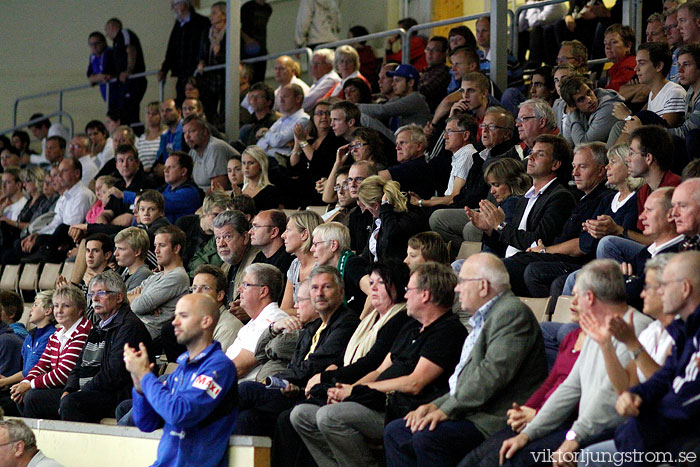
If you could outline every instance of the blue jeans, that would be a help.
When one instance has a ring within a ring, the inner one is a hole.
[[[607,258],[612,259],[620,263],[632,261],[634,257],[646,247],[639,243],[632,240],[614,236],[605,236],[599,243],[596,252],[596,257],[599,259]]]
[[[460,421],[445,421],[438,424],[434,431],[426,429],[413,433],[405,425],[405,420],[397,419],[388,424],[384,430],[384,436],[387,467],[457,465],[464,456],[484,441],[484,437],[472,422],[466,420]]]

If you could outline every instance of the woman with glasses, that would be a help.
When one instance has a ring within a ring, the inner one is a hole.
[[[358,196],[358,206],[364,211],[369,211],[374,217],[374,229],[370,235],[369,240],[362,254],[365,259],[372,261],[382,261],[392,258],[399,260],[404,259],[409,237],[417,233],[430,230],[427,217],[423,210],[409,204],[406,195],[401,192],[399,183],[395,181],[387,181],[379,176],[371,176],[364,180],[359,187]]]
[[[274,185],[270,183],[268,172],[268,156],[262,148],[255,146],[248,146],[243,152],[241,157],[244,177],[244,185],[241,193],[250,196],[254,201],[257,212],[270,209],[279,209],[283,208],[281,194],[278,188]]]
[[[294,125],[294,146],[290,155],[290,166],[292,170],[292,174],[295,179],[296,192],[301,206],[322,204],[321,195],[313,188],[316,182],[326,176],[333,165],[333,154],[346,143],[343,138],[337,137],[331,129],[330,120],[330,109],[331,103],[327,100],[320,100],[313,108],[311,124],[309,131],[301,124]]]
[[[362,80],[369,86],[371,86],[368,80],[360,72],[360,58],[355,48],[349,45],[344,45],[337,48],[335,52],[334,65],[335,70],[341,76],[341,81],[334,86],[323,98],[336,97],[342,99],[346,99],[344,91],[344,84],[349,80],[353,78],[358,78]]]
[[[353,162],[362,161],[370,161],[375,164],[377,171],[385,170],[388,166],[380,133],[373,129],[363,127],[359,127],[350,132],[350,140],[349,144],[339,147],[336,153],[336,158],[333,166],[327,179],[323,179],[323,184],[317,182],[317,190],[322,191],[323,195],[323,201],[329,203],[335,202],[337,198],[334,188],[336,184],[335,175],[341,167],[349,167]]]
[[[292,262],[287,272],[287,280],[280,308],[290,314],[294,314],[293,299],[298,291],[299,284],[307,279],[315,263],[314,255],[311,251],[313,238],[312,233],[323,221],[318,214],[312,211],[300,211],[289,216],[285,232],[281,236],[284,242],[286,252],[296,256]]]
[[[59,417],[57,413],[46,413],[41,407],[57,405],[63,393],[63,389],[70,373],[78,361],[93,323],[83,316],[87,307],[85,294],[75,286],[70,285],[57,288],[53,295],[53,308],[55,320],[61,328],[50,337],[41,358],[22,381],[12,386],[10,393],[13,400],[18,406],[21,414],[26,417],[55,419]]]
[[[344,225],[348,225],[350,212],[356,205],[356,201],[350,196],[349,187],[347,180],[349,171],[349,167],[342,167],[335,173],[335,179],[334,190],[338,200],[335,208],[322,216],[324,222],[339,222]]]

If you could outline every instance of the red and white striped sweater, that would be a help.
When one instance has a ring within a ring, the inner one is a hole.
[[[49,339],[48,343],[41,357],[37,363],[29,372],[25,380],[33,382],[33,387],[37,389],[50,388],[60,388],[64,386],[70,373],[77,363],[92,326],[92,322],[83,317],[75,330],[65,345],[62,351],[60,351],[60,343],[57,336],[58,331],[53,334]]]

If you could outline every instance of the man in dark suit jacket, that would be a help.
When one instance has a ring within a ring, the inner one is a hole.
[[[533,187],[518,201],[512,223],[505,223],[505,212],[486,199],[479,203],[480,211],[466,209],[472,224],[484,232],[483,243],[493,251],[503,251],[506,258],[537,244],[538,239],[549,245],[560,233],[576,202],[572,194],[564,186],[571,172],[572,150],[562,137],[551,135],[541,135],[536,140],[531,154],[528,160],[527,172],[533,179]]]
[[[474,328],[463,345],[460,361],[449,380],[450,392],[409,413],[404,419],[395,420],[387,425],[384,432],[387,466],[412,465],[456,465],[460,459],[490,435],[506,426],[506,411],[514,402],[522,403],[548,375],[542,337],[538,323],[532,311],[510,292],[508,273],[503,264],[494,254],[480,253],[467,259],[461,269],[456,289],[460,294],[460,303],[463,309],[473,314],[470,322]]]

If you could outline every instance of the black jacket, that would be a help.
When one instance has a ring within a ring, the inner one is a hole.
[[[571,192],[556,181],[549,185],[545,191],[538,197],[528,216],[525,230],[518,229],[528,203],[528,198],[523,197],[518,201],[512,223],[508,224],[498,233],[495,229],[490,236],[485,234],[483,238],[483,243],[495,250],[499,247],[499,243],[510,245],[520,250],[524,251],[540,238],[545,245],[551,245],[554,239],[560,234],[576,203],[575,199]]]
[[[393,205],[386,203],[380,206],[379,213],[379,217],[381,221],[381,226],[378,233],[376,250],[379,261],[384,261],[390,258],[401,260],[405,257],[409,238],[418,233],[430,230],[428,219],[424,210],[408,204],[406,212],[399,212],[394,209]],[[375,259],[369,249],[369,239],[365,245],[362,255],[367,261],[371,262]]]
[[[189,21],[185,25],[181,27],[177,19],[174,25],[169,38],[165,58],[161,66],[161,71],[165,73],[172,71],[172,76],[184,76],[193,74],[198,64],[200,48],[203,41],[208,43],[208,33],[210,25],[210,21],[205,17],[197,13],[191,8]]]
[[[138,348],[140,341],[146,345],[151,360],[153,360],[152,341],[149,333],[142,321],[132,312],[128,305],[123,305],[118,311],[113,320],[104,328],[94,324],[89,334],[78,363],[69,376],[64,391],[71,393],[79,390],[86,391],[97,391],[115,393],[120,400],[129,399],[133,383],[129,373],[125,367],[123,357],[124,344],[128,343],[132,348]],[[84,382],[81,388],[81,378]]]
[[[313,337],[322,324],[322,320],[319,318],[304,328],[297,343],[293,357],[287,369],[275,375],[287,380],[302,388],[312,376],[324,370],[333,363],[341,367],[346,346],[359,323],[358,316],[342,304],[331,317],[326,328],[321,333],[315,350],[307,359],[306,357],[311,347]]]

